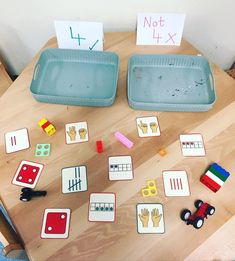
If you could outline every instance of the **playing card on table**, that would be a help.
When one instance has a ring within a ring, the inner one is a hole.
[[[39,178],[43,168],[43,164],[27,161],[23,160],[20,164],[13,179],[12,183],[16,185],[32,188],[35,188],[37,182]]]
[[[203,138],[201,134],[184,134],[180,135],[180,140],[182,152],[183,156],[205,156],[206,154],[204,145]]]
[[[69,209],[46,209],[44,213],[42,228],[41,234],[41,238],[68,238],[69,232],[70,216],[71,210]]]
[[[5,133],[5,137],[6,153],[10,153],[20,151],[26,149],[30,147],[28,134],[28,130],[25,128]]]
[[[113,222],[115,221],[116,203],[116,197],[114,193],[92,193],[90,194],[90,198],[89,211],[88,220],[93,222]]]

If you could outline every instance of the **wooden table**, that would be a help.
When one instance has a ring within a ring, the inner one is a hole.
[[[2,63],[1,62],[0,60],[0,97],[3,94],[12,83],[12,81],[8,74],[7,73]]]
[[[1,142],[1,170],[0,193],[11,218],[23,240],[30,259],[35,261],[52,260],[181,260],[185,258],[191,260],[222,258],[234,258],[235,195],[234,191],[235,147],[235,81],[214,65],[212,65],[216,83],[217,102],[210,111],[202,113],[156,112],[133,110],[128,106],[126,92],[127,62],[131,55],[137,53],[164,53],[195,54],[199,52],[184,39],[180,47],[135,46],[135,33],[106,33],[104,50],[116,52],[120,58],[120,66],[117,96],[113,106],[106,108],[80,107],[37,103],[28,91],[37,55],[0,99],[1,110],[0,127],[2,137]],[[19,202],[20,187],[11,184],[12,179],[21,160],[29,160],[44,163],[45,167],[36,188],[48,190],[48,195],[44,198],[39,198],[27,203]],[[136,203],[158,202],[164,205],[166,233],[161,235],[157,234],[139,235],[136,230]],[[69,239],[41,239],[40,235],[44,208],[68,208],[72,210],[70,234]],[[89,192],[115,192],[117,197],[117,214],[115,223],[104,223],[88,222],[88,208]],[[61,194],[61,168],[68,166],[81,165],[87,165],[89,188],[87,192],[79,193]],[[168,169],[185,169],[189,175],[191,197],[165,197],[162,179],[162,171]],[[180,220],[179,213],[184,208],[194,209],[193,202],[199,198],[216,206],[216,213],[206,221],[202,229],[197,230]],[[132,155],[135,175],[134,181],[108,181],[107,160],[109,155]],[[231,176],[220,191],[215,194],[199,182],[199,178],[211,162],[217,162],[230,172]],[[180,133],[203,133],[207,153],[205,157],[195,157],[187,158],[182,156],[179,141]],[[26,126],[29,130],[31,147],[27,150],[6,155],[3,134]],[[82,144],[65,145],[64,126],[67,122],[87,121],[89,125],[90,141]],[[138,138],[135,119],[140,116],[151,116],[156,114],[160,120],[161,136],[156,138]],[[151,198],[143,198],[140,191],[149,179],[156,179],[159,191],[158,196]],[[58,128],[56,134],[49,138],[36,124],[44,116]],[[51,157],[35,158],[34,154],[36,143],[51,143],[52,147]],[[129,150],[116,140],[113,135],[115,131],[120,131],[134,142],[134,147]],[[103,139],[105,150],[101,155],[96,152],[95,140]],[[165,148],[168,153],[163,158],[157,153],[160,148]],[[56,39],[47,42],[46,47],[56,47]]]

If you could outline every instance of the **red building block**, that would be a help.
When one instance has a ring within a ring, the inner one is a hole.
[[[103,145],[101,140],[97,140],[99,141],[96,141],[96,145],[97,151],[98,153],[102,153],[103,151]]]

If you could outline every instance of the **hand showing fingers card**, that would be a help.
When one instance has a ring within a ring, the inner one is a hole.
[[[142,234],[159,233],[163,233],[165,232],[164,223],[163,208],[162,204],[150,203],[147,203],[143,204],[137,204],[136,208],[137,214],[137,229],[138,233]]]

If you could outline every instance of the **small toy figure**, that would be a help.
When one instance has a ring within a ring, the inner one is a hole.
[[[50,136],[52,136],[56,131],[55,127],[46,119],[44,118],[38,122],[38,125]]]
[[[20,200],[26,202],[30,201],[32,198],[33,197],[46,196],[47,192],[45,191],[34,191],[33,189],[29,188],[24,188],[20,191],[22,192],[20,196]]]
[[[217,164],[215,163],[213,163],[209,168],[206,173],[202,176],[200,180],[201,182],[202,183],[214,192],[217,192],[221,187],[230,175],[231,174]]]
[[[191,214],[191,211],[187,209],[185,209],[182,211],[180,216],[183,221],[186,221],[186,224],[189,225],[189,224],[193,225],[194,228],[199,229],[203,226],[205,217],[206,218],[208,218],[208,215],[213,215],[215,212],[215,207],[214,207],[207,203],[205,203],[201,200],[196,200],[194,204],[197,209],[197,211],[193,214]]]

